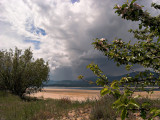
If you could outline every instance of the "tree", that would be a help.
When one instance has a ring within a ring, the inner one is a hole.
[[[99,69],[98,65],[92,63],[87,66],[87,68],[90,68],[98,78],[96,82],[99,85],[103,86],[103,89],[101,91],[101,95],[110,94],[114,96],[116,100],[113,104],[113,108],[117,109],[121,114],[121,119],[123,120],[128,117],[129,111],[139,111],[142,118],[151,120],[153,118],[160,115],[160,111],[156,108],[151,108],[148,103],[138,104],[133,96],[133,94],[136,90],[147,91],[148,93],[153,92],[155,86],[160,86],[160,29],[160,15],[156,16],[151,16],[148,12],[143,10],[143,6],[136,4],[136,0],[128,1],[121,6],[115,5],[114,9],[116,9],[115,13],[116,13],[124,19],[134,21],[139,21],[139,28],[135,30],[131,29],[128,31],[134,34],[134,36],[137,40],[134,45],[130,42],[125,42],[121,39],[115,39],[111,44],[107,39],[103,38],[99,39],[97,38],[93,44],[95,49],[99,50],[104,53],[104,55],[108,57],[108,59],[113,60],[117,63],[117,66],[123,65],[127,66],[125,68],[130,71],[133,70],[133,66],[136,64],[143,66],[145,70],[139,73],[133,77],[129,76],[129,74],[125,77],[121,78],[121,80],[117,80],[110,82],[106,76],[102,74],[103,72]],[[160,9],[160,6],[153,2],[151,6],[158,10]],[[148,110],[151,115],[147,119],[146,114]],[[123,93],[119,88],[123,86]],[[153,89],[146,89],[149,85]],[[80,79],[83,79],[83,76],[79,76]],[[151,71],[147,70],[151,68]]]
[[[0,89],[3,90],[8,90],[17,95],[21,97],[23,97],[24,93],[28,93],[35,92],[41,90],[43,83],[43,82],[47,82],[49,77],[48,75],[49,73],[49,69],[48,62],[45,62],[42,58],[34,60],[32,55],[34,54],[32,52],[29,47],[29,49],[27,49],[23,52],[17,48],[15,48],[14,52],[11,48],[9,51],[3,51],[5,50],[0,51]]]

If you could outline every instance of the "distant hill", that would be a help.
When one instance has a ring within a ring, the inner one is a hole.
[[[89,83],[82,80],[62,80],[60,81],[50,81],[46,84],[43,86],[48,86],[61,87],[93,87],[98,85],[90,84]]]
[[[97,87],[97,85],[95,84],[89,84],[88,82],[81,80],[66,80],[56,81],[50,80],[49,82],[44,84],[44,86],[48,86],[59,87]],[[125,75],[115,76],[107,76],[109,80],[109,81],[118,80],[119,80],[123,77],[127,76],[127,74],[123,74]],[[86,79],[86,80],[96,82],[97,77],[89,77],[87,78]],[[129,76],[134,76],[139,72],[133,72],[129,74],[131,75]]]

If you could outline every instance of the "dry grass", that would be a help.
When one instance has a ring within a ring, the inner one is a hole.
[[[3,92],[0,92],[0,120],[2,119],[5,120],[45,120],[50,119],[54,117],[57,120],[62,116],[65,114],[69,113],[67,112],[73,109],[78,109],[80,106],[81,108],[87,106],[94,104],[93,103],[92,101],[85,101],[81,102],[77,101],[72,101],[69,99],[64,98],[59,100],[55,99],[51,99],[43,100],[30,98],[26,100],[23,100],[21,99],[17,96],[12,95],[8,93],[4,94]]]
[[[66,116],[70,110],[71,111],[81,108],[85,108],[87,106],[92,106],[91,114],[90,119],[93,120],[113,120],[119,116],[120,115],[117,115],[115,110],[113,110],[111,105],[114,101],[114,98],[110,96],[106,96],[102,98],[94,98],[95,101],[90,101],[90,99],[88,99],[84,101],[78,102],[80,101],[74,101],[68,98],[54,99],[47,99],[45,100],[33,98],[28,97],[27,99],[23,100],[22,100],[17,96],[12,95],[8,93],[0,92],[0,119],[7,120],[45,120],[49,119],[54,118],[57,120],[62,118],[62,116]],[[140,105],[143,101],[147,101],[151,102],[152,107],[156,107],[160,108],[160,100],[155,99],[159,98],[160,92],[156,92],[150,96],[148,96],[148,98],[152,98],[153,100],[145,98],[139,99],[137,100]],[[135,95],[139,94],[146,98],[147,93],[143,92],[136,92]],[[73,94],[76,94],[75,90]],[[61,93],[63,92],[62,90]]]

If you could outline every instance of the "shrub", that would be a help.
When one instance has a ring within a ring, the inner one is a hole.
[[[30,49],[27,49],[23,52],[17,48],[15,48],[14,52],[11,48],[9,51],[0,51],[0,90],[7,90],[12,92],[12,93],[17,95],[21,97],[25,94],[23,93],[28,93],[35,92],[41,90],[43,82],[45,82],[48,80],[48,76],[49,70],[48,62],[45,62],[42,58],[34,60],[32,51]]]
[[[102,120],[100,119],[105,120],[113,120],[117,118],[118,116],[118,114],[116,114],[116,110],[112,109],[112,104],[114,100],[115,102],[115,98],[114,97],[109,95],[106,95],[104,96],[100,99],[96,101],[94,105],[92,106],[92,110],[90,115],[90,119],[93,120]]]

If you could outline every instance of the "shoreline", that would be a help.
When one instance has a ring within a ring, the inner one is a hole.
[[[76,89],[70,89],[64,88],[66,89],[59,88],[61,89],[55,88],[46,88],[48,89],[44,88],[46,89],[42,89],[42,91],[37,93],[33,93],[28,96],[35,97],[36,97],[40,99],[69,99],[73,101],[84,101],[88,99],[91,100],[96,100],[100,99],[101,95],[100,97],[100,90],[92,90]],[[135,92],[133,96],[135,96],[139,95],[145,98],[154,99],[160,99],[160,91],[154,91],[154,93],[153,94],[149,94],[146,92]]]
[[[40,98],[45,99],[69,99],[75,101],[84,101],[88,99],[91,100],[95,100],[100,98],[100,90],[90,90],[74,89],[52,89],[46,88],[48,89],[43,89],[42,92],[34,93],[29,96],[34,97],[36,97],[42,99]]]

